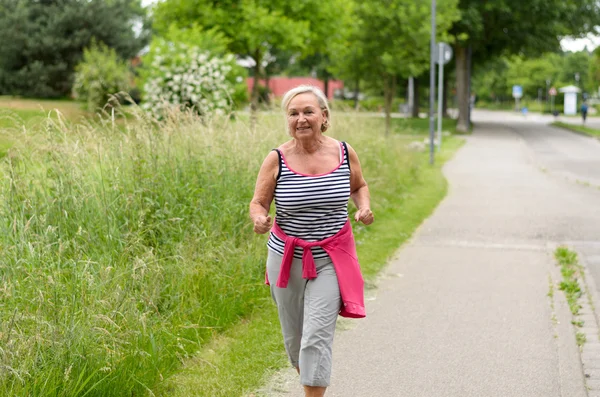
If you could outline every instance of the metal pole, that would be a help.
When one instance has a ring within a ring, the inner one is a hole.
[[[429,134],[430,140],[430,164],[434,164],[434,140],[435,118],[434,112],[435,104],[435,57],[436,35],[436,0],[432,0],[431,5],[431,32],[430,55],[430,110],[429,108],[430,124]]]
[[[546,79],[546,88],[545,97],[546,101],[545,106],[545,111],[548,111],[549,95],[549,86],[550,82],[549,79]]]
[[[444,50],[443,43],[438,43],[438,60],[439,64],[438,83],[438,121],[437,125],[438,131],[438,140],[437,145],[438,153],[441,149],[442,135],[442,126],[443,88],[444,59],[443,48]]]
[[[414,77],[410,76],[408,82],[408,112],[407,117],[412,117],[413,111],[413,107],[415,106],[414,101]]]
[[[467,114],[467,124],[469,131],[472,125],[471,120],[472,116],[471,95],[471,85],[472,63],[472,48],[470,43],[467,48],[467,100],[469,103]],[[473,105],[474,107],[474,102]]]

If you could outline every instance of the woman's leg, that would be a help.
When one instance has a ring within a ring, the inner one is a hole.
[[[304,386],[305,393],[305,397],[322,397],[325,395],[326,387],[318,387]]]
[[[330,382],[332,362],[332,348],[336,322],[341,305],[341,300],[337,278],[333,264],[329,258],[316,261],[318,278],[307,281],[304,296],[304,321],[300,353],[300,370],[301,382],[305,387],[306,396],[322,396]]]
[[[267,273],[270,285],[271,295],[277,305],[280,323],[284,340],[284,344],[291,364],[299,371],[299,355],[302,335],[304,304],[304,293],[307,280],[302,279],[302,264],[300,259],[293,259],[287,288],[279,288],[275,285],[280,272],[280,268],[282,260],[282,256],[270,250],[269,249],[267,261]]]

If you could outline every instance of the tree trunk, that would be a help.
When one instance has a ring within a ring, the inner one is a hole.
[[[326,74],[324,78],[324,92],[325,96],[329,101],[329,76],[326,72]]]
[[[419,80],[416,76],[413,79],[413,87],[414,91],[413,100],[412,117],[414,118],[418,118],[419,116]]]
[[[250,104],[251,102],[250,111],[250,125],[252,130],[254,130],[257,122],[258,103],[259,101],[259,90],[260,70],[261,56],[260,51],[256,51],[254,58],[256,63],[254,67],[254,81],[251,93]]]
[[[384,87],[385,109],[385,132],[386,136],[389,135],[391,128],[391,117],[392,103],[395,96],[396,86],[396,76],[388,75],[384,77]]]
[[[359,93],[359,89],[360,79],[358,78],[356,78],[354,94],[354,109],[357,110],[359,109],[359,97],[358,99]]]
[[[455,48],[456,64],[456,82],[458,115],[457,128],[456,126],[457,131],[465,133],[469,131],[469,85],[467,48],[457,45]]]

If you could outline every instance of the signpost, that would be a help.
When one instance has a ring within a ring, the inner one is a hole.
[[[512,90],[512,95],[515,99],[515,105],[516,111],[519,111],[520,109],[519,101],[520,99],[523,95],[523,91],[522,86],[518,85],[513,85]]]
[[[439,65],[438,84],[438,139],[437,146],[438,152],[441,148],[442,136],[442,121],[443,99],[443,87],[444,69],[444,65],[448,63],[452,59],[453,53],[452,49],[447,43],[439,42],[437,48],[437,54],[436,61]]]
[[[551,98],[551,113],[554,114],[554,104],[555,96],[557,95],[557,91],[555,87],[551,87],[548,92]]]
[[[444,43],[436,43],[436,0],[431,0],[431,30],[430,53],[430,108],[429,112],[430,122],[429,136],[430,140],[430,164],[434,164],[435,140],[435,92],[436,88],[435,83],[435,64],[438,63],[440,68],[438,94],[438,151],[441,146],[441,139],[443,95],[443,65],[449,62],[452,58],[452,50],[450,46]]]

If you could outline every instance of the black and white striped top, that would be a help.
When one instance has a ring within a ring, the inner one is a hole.
[[[289,168],[283,154],[278,149],[279,159],[279,173],[274,194],[276,210],[276,222],[287,235],[300,238],[310,242],[321,240],[334,235],[344,226],[348,217],[348,202],[350,195],[350,168],[346,144],[340,141],[340,164],[332,171],[326,174],[314,175],[301,174]],[[283,256],[285,242],[271,232],[267,245],[272,250]],[[312,251],[315,259],[327,257],[326,251],[319,247],[313,247]],[[302,259],[302,248],[296,247],[294,257]]]

